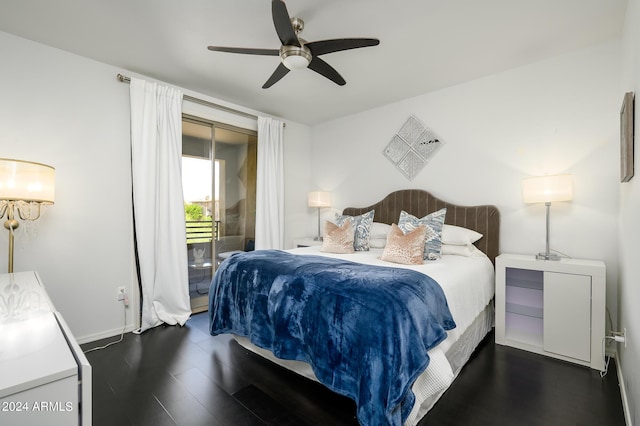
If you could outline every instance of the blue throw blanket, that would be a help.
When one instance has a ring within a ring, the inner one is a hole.
[[[446,331],[456,327],[441,287],[430,277],[412,270],[372,266],[319,256],[296,255],[276,250],[262,250],[234,255],[220,265],[213,279],[210,291],[210,331],[212,335],[228,332],[248,337],[255,345],[271,350],[278,358],[301,360],[309,363],[319,381],[334,391],[354,399],[357,405],[357,418],[362,425],[401,425],[410,413],[415,399],[410,387],[429,362],[428,351],[446,338]]]

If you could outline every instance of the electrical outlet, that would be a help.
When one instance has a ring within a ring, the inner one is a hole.
[[[613,334],[612,339],[616,342],[620,343],[624,343],[625,348],[627,347],[626,332],[626,327],[625,329],[624,327],[622,332],[612,332]]]
[[[117,301],[123,301],[125,298],[125,287],[123,286],[117,288]]]

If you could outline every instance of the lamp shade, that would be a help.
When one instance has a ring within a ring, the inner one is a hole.
[[[53,204],[55,197],[55,169],[50,166],[38,163],[19,160],[5,159],[0,159],[0,200],[36,202]]]
[[[542,176],[523,179],[523,198],[525,203],[542,203],[562,201],[571,201],[573,196],[572,178],[570,174],[560,174],[562,175]]]
[[[310,192],[308,195],[308,207],[331,207],[331,197],[330,192],[317,191],[315,192]]]

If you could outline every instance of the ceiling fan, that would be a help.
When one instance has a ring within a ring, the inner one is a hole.
[[[301,18],[290,18],[284,0],[272,0],[272,15],[275,28],[282,45],[279,49],[242,48],[213,46],[208,46],[209,50],[222,52],[272,56],[279,56],[282,61],[261,88],[265,89],[270,87],[284,77],[290,70],[308,68],[320,74],[339,85],[345,85],[346,81],[333,67],[318,57],[321,55],[346,50],[379,45],[379,40],[371,38],[350,38],[332,39],[312,42],[308,42],[298,36],[305,26]]]

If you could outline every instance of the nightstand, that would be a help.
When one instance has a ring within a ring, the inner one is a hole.
[[[315,240],[316,237],[304,237],[300,238],[294,239],[294,246],[297,247],[322,246],[322,241]]]
[[[495,305],[496,314],[495,337],[497,343],[584,365],[599,370],[605,369],[601,343],[605,335],[605,302],[606,294],[605,275],[606,271],[604,263],[600,261],[573,259],[563,259],[559,261],[538,260],[532,255],[502,254],[496,258],[496,282]]]

